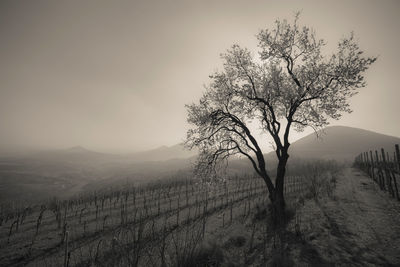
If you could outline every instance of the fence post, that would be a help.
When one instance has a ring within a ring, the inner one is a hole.
[[[399,146],[397,143],[395,146],[396,155],[397,163],[397,167],[400,174],[400,157]]]
[[[370,150],[371,166],[371,175],[373,176],[371,176],[374,181],[375,181],[375,176],[374,167],[374,163],[372,151]]]
[[[371,164],[370,161],[368,154],[368,152],[364,152],[366,161],[366,171],[371,178],[371,175],[372,177],[370,168]]]
[[[396,164],[397,166],[399,174],[400,172],[400,159],[399,146],[397,143],[395,146],[395,153],[396,157],[394,157],[394,167],[396,170]],[[399,201],[400,199],[398,189],[396,178],[396,174],[394,170],[393,169],[392,174],[396,191],[396,196]],[[397,165],[396,163],[397,160]]]
[[[387,152],[386,151],[386,156],[387,164],[388,168],[392,167],[389,165],[391,165],[389,153]]]
[[[389,193],[394,197],[394,193],[391,181],[391,176],[389,172],[388,165],[386,161],[385,153],[383,148],[381,148],[382,159],[383,163],[383,167],[384,169],[387,182],[388,188]]]
[[[65,235],[65,239],[64,256],[64,267],[68,267],[69,259],[69,253],[68,248],[69,236],[68,231],[66,231]]]
[[[384,190],[382,178],[381,166],[379,165],[381,165],[379,161],[379,158],[377,150],[375,150],[375,154],[377,166],[377,172],[379,185],[382,191],[383,190]]]
[[[399,201],[400,199],[398,189],[396,178],[396,174],[394,170],[390,169],[389,172],[391,173],[393,180],[395,188],[396,197]]]

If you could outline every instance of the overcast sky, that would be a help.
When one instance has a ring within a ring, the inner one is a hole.
[[[248,47],[256,54],[257,41],[255,35],[259,30],[272,27],[275,20],[279,18],[292,19],[294,11],[302,11],[300,23],[314,27],[319,37],[324,38],[332,48],[342,36],[354,31],[361,47],[368,55],[380,57],[366,74],[367,86],[351,101],[354,112],[331,125],[345,125],[367,129],[386,134],[400,136],[399,105],[400,90],[398,86],[400,54],[398,50],[400,21],[400,1],[199,1],[98,1],[3,1],[0,7],[0,148],[59,148],[81,145],[98,151],[131,151],[148,149],[163,145],[173,145],[182,141],[188,128],[184,105],[198,100],[211,73],[221,65],[219,55],[235,42]],[[293,141],[309,132],[291,135]]]

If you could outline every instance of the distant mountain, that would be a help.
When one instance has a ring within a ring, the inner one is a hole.
[[[96,152],[85,148],[81,146],[76,146],[69,148],[65,149],[49,150],[41,151],[34,154],[29,155],[28,158],[33,158],[53,161],[76,162],[78,163],[84,161],[84,163],[91,161],[108,160],[116,157],[116,155],[104,153]]]
[[[318,133],[319,137],[314,133],[300,139],[293,143],[289,149],[290,156],[294,158],[313,159],[332,159],[340,161],[353,161],[355,156],[362,152],[372,150],[379,150],[383,148],[390,153],[391,157],[393,154],[395,144],[400,144],[400,138],[357,128],[341,126],[332,126],[326,128]]]
[[[162,161],[174,159],[180,159],[193,157],[197,155],[197,150],[189,150],[185,148],[183,144],[178,144],[173,146],[167,147],[169,146],[162,146],[158,148],[141,152],[134,153],[126,156],[128,158],[135,161]]]
[[[178,144],[173,146],[164,146],[154,149],[140,152],[125,154],[112,154],[96,152],[85,148],[81,146],[77,146],[65,149],[51,150],[42,151],[19,157],[13,159],[27,163],[38,163],[48,165],[59,165],[74,169],[76,167],[82,168],[82,166],[89,167],[93,169],[100,169],[109,168],[113,166],[117,167],[121,167],[121,165],[136,165],[137,163],[152,162],[158,162],[191,158],[198,154],[195,150],[192,151],[186,150],[182,144]]]

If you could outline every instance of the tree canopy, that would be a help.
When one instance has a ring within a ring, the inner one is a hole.
[[[289,135],[292,128],[297,131],[302,131],[306,126],[317,130],[327,125],[330,118],[339,119],[343,113],[350,112],[349,98],[366,85],[364,73],[377,58],[365,56],[356,41],[353,33],[339,41],[336,52],[330,55],[324,54],[325,41],[317,38],[315,31],[307,26],[300,27],[297,14],[293,23],[283,20],[276,21],[273,29],[261,30],[257,35],[259,51],[258,57],[254,57],[250,51],[235,44],[222,55],[223,69],[210,75],[210,82],[198,103],[187,105],[188,121],[193,127],[188,131],[186,143],[189,147],[197,147],[201,150],[196,168],[197,173],[209,177],[215,175],[218,165],[232,155],[240,155],[250,160],[255,170],[265,181],[271,193],[277,185],[272,183],[270,176],[267,172],[265,159],[259,144],[249,126],[250,121],[257,122],[263,132],[272,137],[278,161],[277,176],[284,176],[284,168],[288,159]]]

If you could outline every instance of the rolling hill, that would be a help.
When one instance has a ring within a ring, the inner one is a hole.
[[[197,151],[193,150],[188,150],[184,148],[183,144],[178,144],[171,146],[162,146],[158,148],[150,150],[134,153],[126,155],[127,158],[133,161],[164,161],[168,160],[188,158],[193,157],[197,155]]]
[[[387,151],[392,154],[394,150],[394,145],[400,143],[400,138],[382,134],[362,129],[342,126],[332,126],[326,128],[318,133],[319,137],[314,133],[300,139],[295,142],[291,145],[289,153],[293,158],[314,159],[331,159],[339,161],[353,161],[356,155],[362,152],[372,150],[377,150],[383,148]]]

